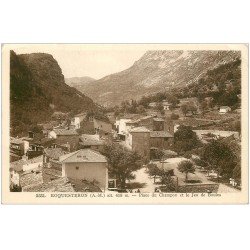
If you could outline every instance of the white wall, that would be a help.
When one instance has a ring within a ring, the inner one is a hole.
[[[48,135],[48,138],[52,138],[56,139],[57,137],[56,133],[54,132],[56,131],[50,131]]]
[[[35,169],[39,167],[40,166],[41,167],[43,163],[42,160],[40,162],[25,164],[23,166],[23,171],[25,171]]]
[[[132,120],[130,119],[120,119],[117,124],[119,125],[119,129],[118,133],[120,134],[124,134],[128,133],[128,129],[131,128],[126,125],[126,122],[130,122]]]
[[[91,182],[91,181],[95,180],[99,182],[98,186],[102,189],[106,189],[108,186],[107,187],[108,179],[108,174],[107,163],[94,163],[84,162],[81,162],[77,163],[64,163],[62,167],[62,176],[65,176],[74,179],[86,179],[86,180]],[[76,167],[80,167],[77,171]]]

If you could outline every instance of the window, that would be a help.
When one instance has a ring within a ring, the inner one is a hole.
[[[76,170],[79,170],[79,166],[76,166]]]

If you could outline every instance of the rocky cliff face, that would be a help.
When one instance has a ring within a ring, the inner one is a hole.
[[[36,53],[32,54],[16,55],[15,52],[11,51],[10,58],[10,94],[11,128],[11,133],[15,135],[28,130],[30,126],[50,120],[51,114],[55,111],[70,112],[74,113],[79,112],[93,110],[97,108],[91,99],[75,89],[65,84],[64,77],[60,68],[56,60],[50,54]]]
[[[124,100],[141,98],[141,96],[175,87],[185,86],[194,82],[209,70],[217,67],[222,64],[232,61],[240,57],[240,52],[234,51],[183,51],[179,50],[173,51],[162,50],[158,51],[147,51],[139,60],[135,62],[133,66],[121,72],[107,76],[90,84],[84,86],[81,90],[89,96],[98,102],[105,105],[113,105],[118,104]]]

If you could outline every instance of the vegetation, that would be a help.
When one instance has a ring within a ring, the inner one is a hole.
[[[161,169],[157,167],[157,164],[153,163],[149,163],[147,166],[148,170],[148,174],[154,179],[154,183],[156,182],[156,178],[159,177],[160,179],[160,183],[165,186],[165,191],[174,191],[176,187],[174,182],[172,178],[172,177],[174,174],[173,170],[167,170]]]
[[[197,148],[201,146],[201,142],[199,140],[195,132],[193,132],[191,128],[192,127],[180,125],[182,126],[179,126],[177,131],[174,134],[174,151],[175,151],[180,154],[182,154],[193,149]]]
[[[202,152],[201,156],[201,160],[202,160],[207,163],[206,164],[206,168],[208,171],[212,170],[217,171],[218,174],[224,179],[228,179],[233,177],[234,175],[239,180],[240,172],[238,164],[239,164],[237,157],[229,145],[228,145],[221,140],[214,140],[210,143],[205,145]]]
[[[156,178],[157,176],[161,176],[161,170],[156,166],[158,165],[154,163],[149,163],[147,166],[148,170],[148,174],[152,177],[153,177],[154,181],[155,184]]]
[[[14,51],[11,51],[10,56],[10,117],[11,135],[16,136],[27,132],[34,125],[51,120],[51,115],[56,111],[78,113],[83,111],[94,110],[98,109],[91,99],[87,97],[75,89],[65,84],[63,75],[59,66],[55,60],[51,55],[41,53],[20,55],[16,55]]]
[[[177,97],[179,98],[194,97],[198,97],[200,103],[202,108],[206,109],[214,107],[215,105],[220,106],[229,106],[235,108],[240,107],[240,101],[239,94],[241,94],[241,59],[236,59],[236,60],[219,66],[212,70],[208,70],[206,74],[201,77],[198,81],[187,86],[183,88],[176,89]]]
[[[185,173],[185,182],[189,181],[188,180],[188,174],[190,173],[194,174],[195,172],[195,167],[193,163],[189,160],[185,160],[181,162],[178,165],[178,170],[183,173]]]
[[[138,170],[142,167],[142,163],[141,158],[138,154],[137,152],[131,151],[124,147],[120,145],[116,144],[106,144],[102,152],[107,158],[108,159],[109,171],[112,175],[116,176],[119,181],[120,185],[121,188],[124,189],[126,185],[126,181],[129,180],[133,180],[135,177],[133,173],[133,172]]]

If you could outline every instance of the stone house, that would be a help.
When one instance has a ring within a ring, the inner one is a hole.
[[[79,147],[80,149],[89,148],[93,150],[99,151],[103,148],[104,144],[104,140],[101,140],[99,134],[92,135],[86,134],[82,134],[79,139]]]
[[[96,184],[102,190],[106,190],[108,187],[108,164],[106,158],[100,153],[90,149],[83,149],[67,154],[60,157],[59,161],[61,162],[62,166],[62,177],[65,177],[78,180],[87,181]]]
[[[74,150],[78,149],[79,137],[79,136],[76,130],[70,129],[55,129],[49,132],[49,138],[55,138],[55,143],[60,145],[65,144],[69,144],[70,146],[70,151],[74,151]]]
[[[25,140],[17,138],[11,137],[10,138],[10,162],[18,160],[22,158],[22,156],[26,154],[29,148],[29,142]]]
[[[150,134],[150,147],[159,148],[157,149],[163,150],[170,149],[170,148],[174,141],[174,136],[167,131],[151,131]]]

